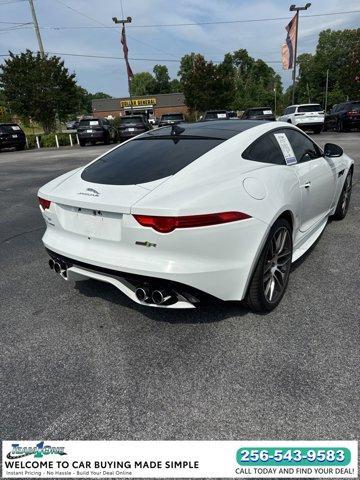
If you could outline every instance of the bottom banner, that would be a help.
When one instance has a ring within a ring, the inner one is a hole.
[[[357,478],[358,470],[358,446],[356,441],[3,441],[2,450],[2,478],[37,478],[73,478],[78,477],[107,478],[259,478]]]

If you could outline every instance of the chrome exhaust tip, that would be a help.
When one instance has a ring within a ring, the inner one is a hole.
[[[53,259],[49,259],[48,263],[51,270],[55,269],[54,268],[55,263]]]
[[[150,299],[150,290],[146,287],[140,287],[135,289],[135,294],[137,298],[140,302],[145,302]]]
[[[61,265],[57,262],[55,262],[54,265],[54,269],[56,273],[60,274],[62,269],[61,270]]]
[[[160,289],[158,290],[154,290],[152,293],[152,299],[153,303],[157,305],[161,305],[171,300],[172,298],[171,294],[169,294],[166,290]]]

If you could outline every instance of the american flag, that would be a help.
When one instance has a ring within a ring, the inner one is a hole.
[[[123,51],[126,64],[128,78],[131,80],[132,79],[134,75],[129,63],[128,58],[128,49],[126,39],[125,28],[124,24],[122,28],[121,39],[121,43],[123,47]]]
[[[294,62],[294,57],[296,38],[297,15],[295,15],[286,27],[287,32],[286,43],[282,45],[281,53],[283,69],[286,70],[293,68]]]

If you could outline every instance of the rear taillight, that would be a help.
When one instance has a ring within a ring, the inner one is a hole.
[[[358,116],[360,113],[359,111],[350,111],[345,114],[349,117],[351,117]]]
[[[38,197],[39,205],[45,210],[50,208],[51,202],[50,200],[47,200],[40,197]]]
[[[176,217],[162,216],[134,215],[135,219],[143,226],[152,228],[161,233],[169,233],[177,228],[185,228],[200,227],[226,223],[247,219],[252,217],[244,213],[240,212],[221,212],[219,213]]]

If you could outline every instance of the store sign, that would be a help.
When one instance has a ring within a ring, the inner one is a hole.
[[[132,107],[130,106],[136,107],[151,106],[156,105],[156,98],[147,98],[143,99],[132,99],[124,100],[120,101],[120,104],[121,108]]]

